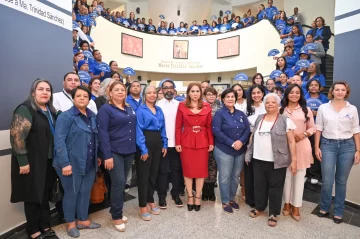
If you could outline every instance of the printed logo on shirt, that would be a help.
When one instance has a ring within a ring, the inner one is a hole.
[[[221,26],[223,27],[220,27],[220,32],[224,33],[225,31],[226,33],[227,28],[225,26]]]
[[[321,104],[322,106],[323,102],[319,99],[316,99],[310,98],[308,99],[307,100],[307,106],[312,110],[317,111]]]

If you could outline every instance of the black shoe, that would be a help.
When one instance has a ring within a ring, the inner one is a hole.
[[[215,195],[211,195],[210,197],[209,195],[209,201],[216,201],[216,196]]]
[[[317,216],[321,218],[326,217],[330,216],[329,215],[329,212],[323,213],[320,211],[318,211]]]
[[[44,232],[42,233],[46,238],[50,238],[54,239],[58,238],[56,235],[55,231],[51,229],[50,229],[46,231],[42,231]]]
[[[201,203],[200,205],[194,204],[195,208],[195,211],[200,211],[201,207]],[[194,197],[197,199],[202,199],[199,197]]]
[[[62,223],[60,224],[65,223],[64,215],[63,212],[58,212],[57,215],[58,220]]]
[[[41,234],[40,235],[34,238],[30,236],[27,237],[30,239],[45,239],[46,238],[45,235]]]
[[[190,203],[187,204],[188,210],[188,211],[192,211],[194,209],[195,205],[193,204],[188,204]],[[193,196],[188,196],[188,199],[195,197]]]
[[[159,199],[159,207],[162,209],[166,209],[167,207],[166,198],[162,197],[160,198]]]
[[[202,196],[202,201],[208,201],[209,199],[209,197],[205,195]]]
[[[183,207],[183,203],[179,196],[174,196],[173,195],[172,200],[176,205],[176,207]]]
[[[182,190],[179,192],[179,196],[185,196],[185,192],[186,191]]]
[[[343,222],[343,219],[341,218],[337,218],[333,217],[333,221],[337,224],[339,224]]]

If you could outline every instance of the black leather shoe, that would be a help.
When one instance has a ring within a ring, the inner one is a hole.
[[[209,199],[209,197],[205,195],[202,196],[202,201],[208,201]]]
[[[318,211],[317,216],[321,218],[326,217],[330,216],[329,215],[329,212],[323,213],[320,211]]]
[[[40,235],[34,238],[30,236],[27,237],[30,239],[45,239],[46,237],[42,234],[40,234]]]
[[[172,199],[173,202],[175,203],[176,207],[183,207],[183,203],[179,196],[173,196]]]
[[[333,221],[337,224],[339,224],[343,222],[343,219],[341,218],[337,218],[333,217]]]
[[[49,229],[45,231],[44,230],[42,234],[47,238],[51,237],[49,238],[55,238],[53,239],[58,238],[56,235],[55,231],[51,229]]]
[[[159,199],[159,207],[162,209],[166,209],[167,208],[166,199],[162,197],[160,198]]]

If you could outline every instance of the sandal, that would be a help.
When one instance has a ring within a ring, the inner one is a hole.
[[[253,218],[255,218],[259,216],[260,214],[260,212],[258,210],[254,209],[250,211],[249,216]]]
[[[268,225],[271,227],[275,227],[277,224],[277,220],[275,216],[271,216],[268,220]]]

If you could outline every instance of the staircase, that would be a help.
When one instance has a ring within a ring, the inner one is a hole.
[[[334,65],[334,57],[330,55],[327,54],[326,57],[326,73],[324,74],[326,79],[326,85],[323,91],[321,92],[327,96],[328,93],[330,88],[333,83],[333,77],[334,71],[333,73]]]

